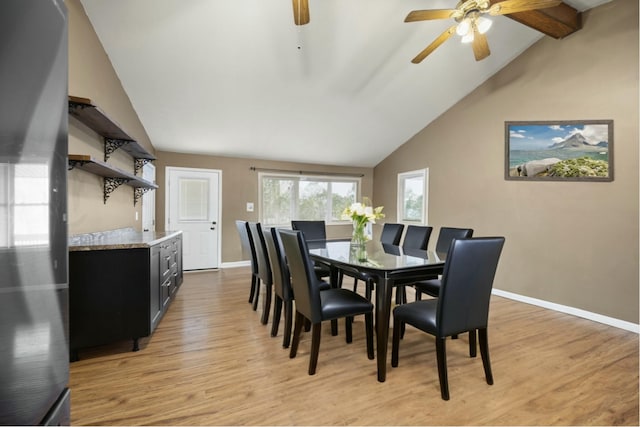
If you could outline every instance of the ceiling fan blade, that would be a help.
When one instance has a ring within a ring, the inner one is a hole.
[[[415,10],[410,12],[405,19],[404,22],[411,22],[427,20],[446,19],[454,17],[457,13],[461,13],[456,9],[434,9],[430,10]]]
[[[480,60],[484,59],[490,55],[490,51],[487,40],[484,34],[481,34],[474,25],[474,38],[472,43],[472,47],[476,61],[480,61]]]
[[[497,3],[494,3],[488,10],[489,15],[502,15],[538,9],[553,7],[557,6],[562,3],[562,0],[508,0]]]
[[[292,0],[293,4],[294,21],[296,25],[302,25],[306,24],[310,22],[310,17],[308,4],[308,0]]]
[[[419,63],[437,48],[454,34],[456,30],[457,24],[449,28],[439,36],[428,46],[422,51],[414,58],[410,61],[415,64]]]

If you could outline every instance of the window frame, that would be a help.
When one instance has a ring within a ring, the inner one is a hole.
[[[422,169],[398,173],[397,190],[397,222],[410,225],[428,225],[428,220],[429,172],[429,168]],[[407,179],[419,178],[422,177],[423,181],[423,199],[421,219],[419,220],[412,220],[405,218],[405,213],[404,184]]]
[[[276,224],[266,223],[264,219],[264,205],[263,182],[264,178],[280,178],[289,179],[295,182],[296,187],[293,192],[293,200],[292,205],[296,207],[299,194],[298,185],[301,181],[310,181],[325,182],[329,183],[329,187],[328,194],[331,194],[331,182],[353,182],[356,186],[355,198],[354,202],[360,199],[362,183],[362,178],[358,177],[349,177],[327,174],[308,175],[270,172],[258,172],[258,217],[260,222],[266,227],[290,227],[291,223],[285,224]],[[331,220],[331,214],[332,210],[331,197],[329,197],[325,217],[321,219],[324,220],[326,225],[340,225],[351,224],[351,220]]]

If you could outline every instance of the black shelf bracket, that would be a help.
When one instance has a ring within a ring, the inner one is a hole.
[[[116,150],[129,143],[131,141],[125,140],[115,139],[104,137],[104,161],[107,162],[111,154],[115,152]]]
[[[138,187],[134,189],[134,205],[135,207],[137,203],[142,197],[145,193],[151,190],[153,190],[153,188],[142,187]]]
[[[124,178],[116,178],[104,177],[104,204],[106,204],[107,200],[112,192],[116,189],[121,185],[126,183],[131,180]]]
[[[148,163],[152,163],[152,159],[144,158],[135,158],[134,161],[134,175],[137,175],[140,170]]]

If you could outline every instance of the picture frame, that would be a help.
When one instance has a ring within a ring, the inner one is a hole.
[[[564,121],[505,121],[505,179],[524,181],[568,181],[609,182],[613,181],[613,120],[568,120]]]

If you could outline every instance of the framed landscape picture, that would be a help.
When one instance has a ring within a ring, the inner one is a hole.
[[[505,179],[510,180],[594,181],[613,181],[613,120],[577,120],[575,121],[509,121],[505,122]]]

